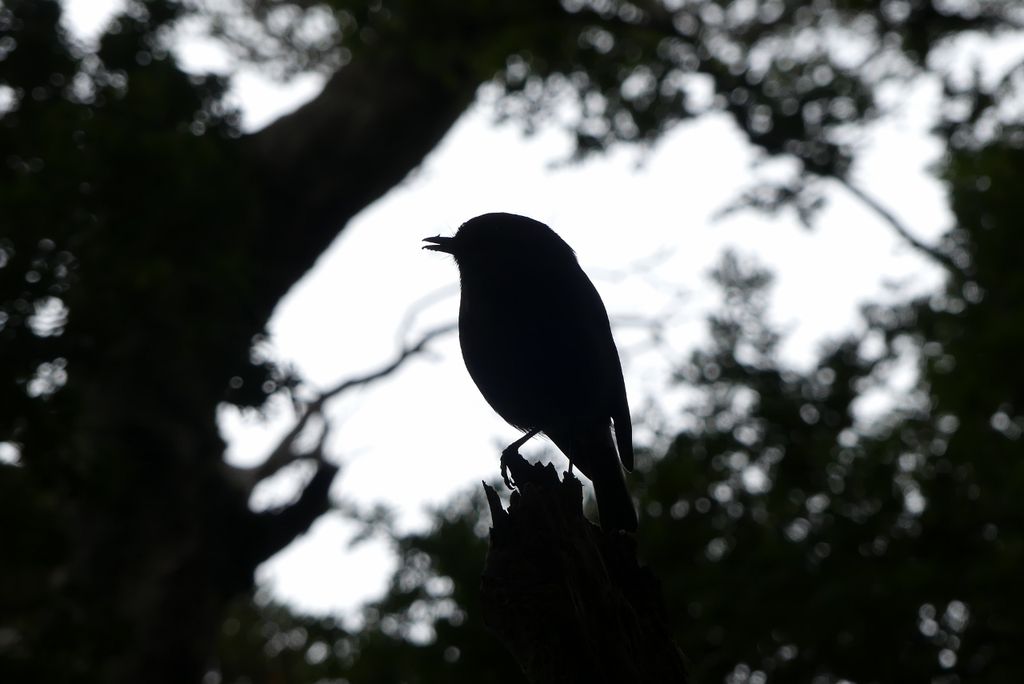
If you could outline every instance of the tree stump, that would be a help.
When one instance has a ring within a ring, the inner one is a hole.
[[[683,655],[672,639],[658,581],[649,569],[638,566],[634,537],[622,532],[605,533],[583,516],[581,482],[567,472],[561,481],[553,465],[529,464],[516,453],[506,460],[516,486],[506,512],[495,490],[484,483],[492,518],[490,546],[482,579],[483,620],[511,652],[533,684],[616,682],[654,684],[687,682]]]

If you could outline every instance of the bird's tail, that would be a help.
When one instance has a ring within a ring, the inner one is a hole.
[[[608,444],[611,448],[611,454],[598,454],[591,466],[591,480],[594,487],[601,527],[604,531],[623,530],[634,533],[638,526],[638,520],[631,496],[628,491],[619,459],[609,436]]]
[[[604,531],[621,530],[635,532],[638,526],[637,515],[625,481],[618,453],[609,427],[604,426],[600,428],[577,431],[572,440],[569,435],[547,433],[565,454],[570,454],[574,465],[593,483],[601,527]]]

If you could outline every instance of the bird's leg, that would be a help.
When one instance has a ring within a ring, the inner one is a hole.
[[[514,483],[509,476],[508,469],[508,460],[513,454],[518,456],[518,449],[526,442],[540,432],[540,428],[534,428],[509,445],[503,450],[500,461],[501,465],[501,473],[504,483],[510,490],[515,488]]]

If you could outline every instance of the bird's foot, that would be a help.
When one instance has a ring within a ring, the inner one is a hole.
[[[503,450],[500,461],[501,465],[501,473],[504,483],[510,490],[515,489],[515,484],[509,474],[509,461],[513,458],[522,458],[518,452],[519,447],[541,431],[538,427],[530,430],[517,440],[509,445]]]
[[[506,486],[510,490],[515,490],[515,485],[510,475],[507,458],[514,455],[518,457],[518,450],[510,448],[503,450],[500,462],[500,470],[502,478]]]

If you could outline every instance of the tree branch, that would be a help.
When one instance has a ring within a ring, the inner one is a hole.
[[[429,330],[414,343],[400,350],[394,359],[377,369],[345,380],[323,393],[307,405],[296,423],[261,464],[250,468],[241,468],[225,465],[230,481],[250,494],[259,482],[275,474],[285,467],[299,460],[314,458],[322,467],[327,463],[313,456],[321,452],[328,433],[326,427],[311,451],[300,451],[297,447],[297,442],[312,418],[323,418],[323,407],[327,401],[348,390],[369,384],[394,372],[409,358],[426,352],[428,345],[435,340],[454,331],[458,324],[448,323]]]
[[[434,328],[423,334],[416,343],[401,350],[392,361],[374,371],[345,380],[321,395],[310,407],[318,411],[325,401],[351,388],[367,384],[386,376],[398,369],[408,358],[424,353],[431,342],[438,338],[451,333],[457,330],[457,323],[447,323]]]
[[[253,565],[259,564],[284,548],[296,538],[307,531],[315,520],[332,508],[329,493],[330,488],[339,467],[324,460],[319,447],[314,458],[317,462],[317,469],[312,478],[303,489],[297,501],[289,505],[276,509],[253,514],[253,520],[258,533],[253,535],[254,544],[251,549]]]
[[[253,231],[252,251],[259,272],[252,306],[264,322],[280,299],[311,266],[353,216],[397,184],[431,151],[472,101],[478,83],[467,76],[460,79],[455,74],[438,74],[413,60],[392,52],[380,55],[366,52],[332,76],[316,99],[240,141],[260,192],[259,228]]]
[[[915,237],[904,223],[876,199],[848,179],[839,175],[832,175],[831,178],[878,215],[884,221],[906,242],[917,251],[941,265],[951,273],[963,275],[965,270],[954,262],[953,258],[938,248],[926,244]]]

